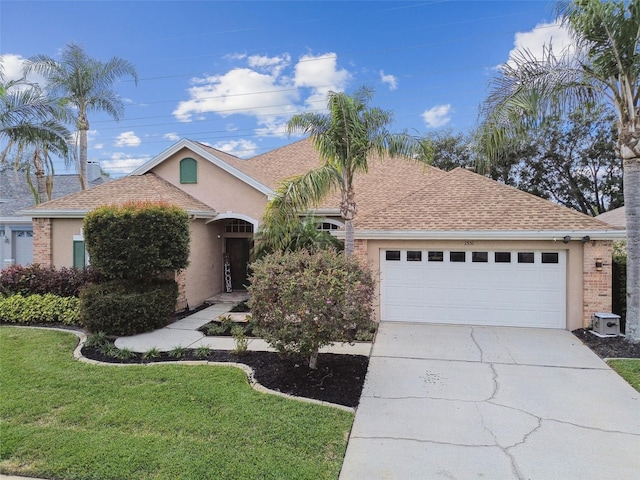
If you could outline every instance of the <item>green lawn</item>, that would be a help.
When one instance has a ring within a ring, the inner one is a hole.
[[[248,384],[245,374],[237,368],[229,367],[165,365],[120,367],[83,364],[73,359],[71,353],[77,337],[62,332],[0,327],[0,472],[60,479],[234,479],[334,479],[338,476],[353,415],[336,409],[303,403],[256,392]]]
[[[637,390],[640,391],[640,359],[630,359],[626,360],[611,360],[607,363],[626,380],[630,384]]]

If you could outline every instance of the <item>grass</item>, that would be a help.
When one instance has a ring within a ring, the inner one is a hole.
[[[245,374],[239,369],[231,367],[164,365],[120,367],[84,364],[73,359],[71,353],[77,337],[63,332],[0,327],[0,473],[28,475],[47,478],[118,480],[135,479],[337,479],[346,447],[346,440],[353,418],[353,414],[327,407],[302,403],[256,392],[248,384]]]
[[[611,360],[607,363],[630,384],[637,390],[640,392],[640,359],[618,359],[616,360]]]

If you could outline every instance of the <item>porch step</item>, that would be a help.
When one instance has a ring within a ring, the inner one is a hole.
[[[249,299],[249,293],[246,291],[234,291],[229,293],[223,292],[217,294],[205,300],[205,304],[236,304],[245,301]]]

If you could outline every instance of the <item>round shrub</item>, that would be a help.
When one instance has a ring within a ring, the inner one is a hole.
[[[80,297],[81,307],[81,323],[88,331],[93,333],[102,332],[110,336],[123,336],[139,334],[161,328],[168,324],[174,315],[178,291],[177,283],[172,280],[156,281],[144,284],[136,282],[125,282],[118,280],[100,284],[90,285],[83,290]]]
[[[251,296],[250,305],[253,319],[259,327],[266,341],[280,353],[310,356],[310,368],[316,368],[317,353],[320,347],[336,342],[352,342],[354,330],[369,328],[371,322],[374,282],[371,272],[354,258],[350,258],[341,253],[331,250],[322,250],[312,253],[306,250],[296,252],[271,254],[252,264],[253,272],[249,289]]]
[[[84,235],[92,266],[112,278],[131,279],[140,279],[149,278],[168,271],[180,270],[187,266],[189,253],[189,220],[187,212],[175,206],[156,203],[141,202],[125,204],[121,206],[107,206],[98,208],[89,213],[84,220]]]

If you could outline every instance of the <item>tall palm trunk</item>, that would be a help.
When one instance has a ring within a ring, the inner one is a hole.
[[[355,193],[352,185],[348,184],[342,192],[342,199],[340,208],[342,217],[345,221],[345,252],[346,256],[352,256],[355,251],[355,233],[353,224],[353,220],[357,213],[357,206],[355,200]]]
[[[628,339],[633,342],[640,342],[640,158],[636,157],[624,160],[624,194],[627,236],[627,313],[626,334]]]
[[[87,144],[87,133],[89,129],[89,122],[84,111],[79,112],[77,124],[79,133],[79,160],[78,171],[82,190],[88,189],[87,176],[87,153],[88,149]]]

